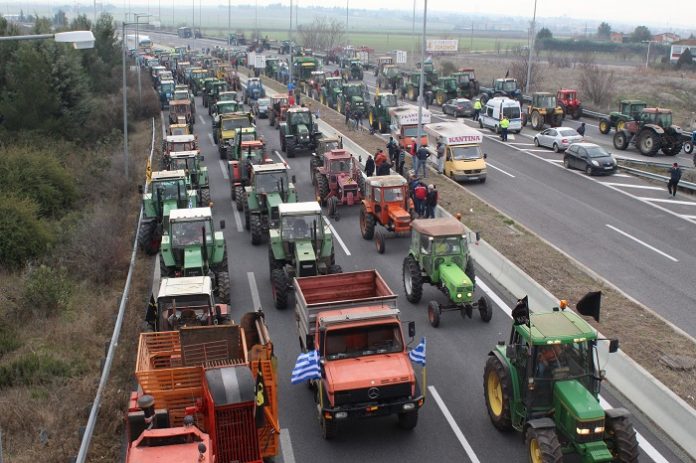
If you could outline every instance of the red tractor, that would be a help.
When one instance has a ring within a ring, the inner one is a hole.
[[[320,155],[323,159],[323,164],[312,160],[311,165],[316,165],[313,177],[316,196],[321,205],[327,205],[329,216],[337,217],[338,205],[347,205],[351,206],[361,201],[364,189],[364,182],[358,160],[350,153],[343,149],[333,149],[320,154],[313,153],[313,157]]]
[[[367,177],[365,188],[365,193],[360,213],[360,227],[362,237],[366,240],[375,239],[376,246],[379,253],[384,253],[386,248],[385,235],[380,229],[375,230],[377,224],[381,225],[386,231],[402,236],[410,232],[414,208],[413,202],[409,195],[409,187],[406,179],[399,175]]]
[[[289,98],[288,94],[278,94],[270,97],[269,116],[269,120],[270,126],[275,126],[278,130],[280,123],[285,121],[286,117],[285,116],[287,110],[289,106]]]
[[[272,162],[266,151],[264,142],[261,140],[252,140],[248,141],[242,141],[238,159],[234,160],[228,162],[228,175],[230,182],[231,199],[236,202],[237,211],[242,211],[244,204],[244,187],[250,184],[252,165],[257,164],[264,164],[268,162]]]
[[[558,104],[563,108],[564,115],[569,115],[575,120],[579,119],[582,115],[582,108],[581,101],[577,97],[577,90],[573,89],[562,89],[564,88],[558,90],[556,99]]]

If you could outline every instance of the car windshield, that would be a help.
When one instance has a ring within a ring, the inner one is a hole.
[[[180,222],[173,222],[171,225],[172,241],[172,246],[181,248],[189,245],[202,244],[203,240],[203,231],[205,228],[205,235],[207,244],[212,244],[212,238],[210,221],[184,221]]]
[[[453,159],[457,161],[464,160],[472,160],[481,158],[481,154],[479,146],[453,146],[449,148]]]
[[[541,381],[579,379],[589,387],[590,378],[593,373],[593,364],[591,347],[585,342],[580,343],[564,344],[556,344],[540,346],[536,346],[534,355],[535,361],[535,368],[534,375],[536,379]]]
[[[591,158],[595,158],[606,157],[610,155],[605,149],[599,146],[593,146],[591,147],[585,147],[585,150]]]
[[[435,255],[441,256],[450,255],[457,255],[461,254],[462,248],[461,243],[462,239],[461,236],[452,236],[450,237],[438,237],[434,238],[432,245]]]
[[[402,187],[397,187],[395,188],[383,188],[384,202],[390,202],[401,201],[404,199]]]
[[[507,92],[513,92],[518,89],[517,88],[517,83],[514,81],[505,81],[502,86],[503,90]]]
[[[250,127],[251,125],[250,121],[245,117],[241,118],[229,119],[223,119],[222,124],[222,130],[226,131],[235,129],[240,128]]]
[[[330,172],[350,172],[352,165],[352,159],[342,159],[340,160],[335,160],[331,161],[330,166]]]
[[[382,105],[391,107],[392,106],[396,106],[397,103],[396,96],[392,94],[388,94],[390,95],[382,95]]]
[[[318,215],[294,216],[283,216],[281,227],[282,239],[285,241],[293,241],[311,239],[314,232],[318,233],[320,238],[323,230],[321,216],[317,214]]]
[[[170,142],[169,145],[169,151],[172,152],[187,151],[194,150],[194,143],[192,142]]]
[[[270,172],[258,173],[255,177],[256,191],[261,194],[264,194],[281,191],[281,188],[286,189],[288,184],[287,179],[287,175],[285,171],[281,172]]]
[[[182,180],[177,180],[159,181],[153,182],[153,196],[155,199],[158,195],[160,200],[164,201],[169,200],[176,200],[180,197],[183,198],[186,193],[186,188]]]
[[[558,132],[560,135],[566,137],[577,136],[579,135],[578,132],[573,129],[565,128],[567,129],[559,129]]]
[[[370,355],[395,353],[403,351],[403,343],[399,324],[389,324],[371,325],[327,330],[324,348],[324,356],[329,360],[337,360],[354,357],[360,357]]]
[[[517,106],[508,106],[503,108],[503,115],[507,117],[509,119],[518,119],[521,117],[520,112],[520,108]]]
[[[297,112],[292,115],[292,120],[293,124],[297,125],[301,124],[308,125],[310,122],[310,113],[308,112]]]

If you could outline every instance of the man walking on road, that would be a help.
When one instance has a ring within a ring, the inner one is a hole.
[[[419,172],[422,166],[423,174],[423,178],[427,178],[427,167],[426,165],[427,159],[430,155],[430,153],[426,146],[427,145],[421,145],[418,149],[414,158],[414,165],[415,167],[414,172],[417,177]]]
[[[349,125],[350,121],[350,103],[348,102],[347,101],[344,109],[345,111],[345,124],[348,125]]]
[[[422,182],[418,182],[414,190],[414,202],[415,210],[418,216],[418,218],[422,218],[425,214],[426,210],[426,204],[428,193],[426,186]]]
[[[392,136],[390,136],[389,141],[386,146],[388,150],[390,161],[391,163],[395,163],[398,153],[398,145],[395,141]]]
[[[375,170],[375,162],[371,155],[368,155],[368,157],[365,163],[365,171],[366,177],[371,177],[373,174]]]
[[[584,137],[586,128],[586,124],[583,122],[578,128],[577,130],[578,134],[579,134]]]
[[[438,192],[435,185],[432,184],[428,185],[428,189],[426,201],[426,218],[435,218],[435,210],[437,206],[438,198]]]
[[[482,107],[480,99],[476,99],[474,103],[474,110],[473,119],[474,121],[478,121],[480,113]]]
[[[505,114],[500,122],[501,136],[501,140],[506,142],[507,140],[508,135],[509,121]]]
[[[668,191],[671,197],[676,197],[677,187],[679,182],[681,178],[682,172],[677,163],[675,162],[671,168],[669,169],[670,179],[668,183]]]

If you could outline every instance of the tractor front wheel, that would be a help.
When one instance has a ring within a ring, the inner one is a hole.
[[[582,118],[582,108],[580,107],[578,107],[574,109],[571,114],[573,119],[576,120],[578,120],[581,116]]]
[[[493,313],[492,308],[485,296],[481,296],[478,301],[478,308],[481,320],[484,322],[489,323],[492,318]]]
[[[288,289],[289,283],[288,278],[282,269],[274,269],[271,273],[272,292],[276,309],[283,310],[287,308],[288,296]]]
[[[223,271],[216,274],[217,292],[217,297],[220,303],[229,304],[231,303],[230,294],[230,283],[229,274]]]
[[[429,302],[427,307],[428,319],[432,327],[436,328],[439,326],[441,313],[442,313],[440,305],[438,302],[433,300]]]
[[[263,232],[260,215],[255,215],[250,217],[250,223],[251,241],[252,245],[257,245],[261,244],[263,236]]]
[[[608,119],[601,119],[599,123],[599,129],[600,133],[605,134],[609,133],[611,129],[611,125]]]
[[[362,237],[366,240],[370,240],[374,238],[375,223],[375,219],[373,215],[367,211],[363,205],[360,212],[360,225],[361,233]]]
[[[537,429],[530,426],[525,433],[525,439],[528,451],[529,463],[561,463],[563,460],[563,456],[560,443],[557,436],[554,428],[541,428]]]
[[[694,143],[690,141],[688,141],[684,143],[683,148],[685,153],[687,154],[691,154],[694,150]]]
[[[423,281],[420,266],[413,256],[409,255],[404,260],[402,272],[403,285],[405,290],[407,300],[412,303],[418,303],[422,297]]]
[[[289,158],[294,158],[295,156],[295,145],[294,141],[288,141],[286,144],[286,151]]]
[[[387,133],[388,131],[388,127],[385,123],[384,124],[382,119],[379,119],[378,124],[378,129],[380,133]]]
[[[492,423],[499,431],[508,431],[512,430],[511,412],[510,403],[513,391],[509,373],[499,359],[495,355],[490,355],[486,363],[484,373],[484,392],[486,407]]]
[[[531,120],[532,128],[536,130],[540,130],[542,129],[544,124],[544,120],[543,118],[538,111],[534,111],[531,116]]]
[[[377,251],[380,254],[384,254],[386,250],[386,238],[383,232],[379,230],[375,233],[375,243]]]
[[[337,197],[333,196],[328,199],[327,204],[327,210],[329,217],[332,217],[338,220],[338,204],[339,202]]]
[[[674,156],[678,154],[682,149],[682,145],[680,142],[676,142],[676,143],[662,147],[662,151],[665,155],[670,156]]]
[[[639,448],[635,431],[631,422],[627,417],[607,418],[606,427],[606,434],[607,445],[613,456],[615,461],[622,463],[630,463],[637,462],[639,458]]]
[[[621,150],[626,150],[629,144],[629,140],[626,133],[623,131],[617,131],[613,138],[613,143],[616,149]]]

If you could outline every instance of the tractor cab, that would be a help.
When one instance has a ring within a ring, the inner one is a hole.
[[[240,155],[242,143],[246,142],[255,141],[259,140],[259,135],[255,126],[250,127],[244,127],[237,130],[237,134],[234,139],[235,148],[232,152],[228,152],[228,159],[235,160],[240,160]]]
[[[358,59],[350,59],[346,64],[345,68],[343,72],[343,77],[345,81],[352,80],[363,80],[363,67],[362,62]]]
[[[330,90],[336,91],[336,90],[340,91],[342,88],[343,83],[341,78],[339,77],[327,77],[326,79],[325,86]]]
[[[545,108],[548,112],[548,110],[552,110],[557,106],[556,97],[549,93],[545,92],[537,92],[533,94],[532,105],[538,108]]]
[[[446,92],[456,92],[458,88],[456,78],[451,76],[444,77],[438,77],[438,86],[442,88]]]
[[[221,91],[218,95],[218,102],[221,101],[237,101],[238,93],[235,91],[229,90],[225,90],[227,91]]]
[[[163,154],[166,160],[173,153],[183,151],[191,151],[198,150],[196,136],[191,134],[187,134],[183,135],[170,135],[165,138],[163,145]]]
[[[541,130],[546,125],[553,127],[560,127],[562,124],[564,113],[563,107],[559,106],[555,95],[547,92],[535,92],[532,96],[532,102],[527,107],[527,112],[523,117],[523,125],[527,125],[527,122],[531,122],[532,127],[536,130]]]
[[[517,80],[513,78],[498,78],[500,79],[495,79],[493,88],[494,92],[509,96],[513,98],[517,97],[521,91],[518,84]]]
[[[248,103],[249,100],[256,100],[266,96],[265,90],[261,81],[259,78],[248,78],[246,86],[245,99]]]
[[[289,183],[288,174],[288,167],[282,163],[270,163],[266,164],[252,165],[253,186],[254,192],[259,196],[279,195],[279,199],[278,203],[284,201],[287,193]]]
[[[452,74],[456,79],[459,85],[466,84],[470,82],[476,81],[475,70],[471,68],[460,68],[458,71]]]
[[[323,219],[321,209],[317,202],[303,202],[299,203],[287,203],[279,205],[279,227],[270,231],[271,243],[274,256],[293,256],[285,260],[293,267],[289,274],[300,277],[311,276],[328,273],[328,268],[331,264],[330,259],[321,259],[322,255],[333,254],[331,233]]]
[[[364,195],[360,215],[360,222],[361,234],[365,240],[370,240],[375,237],[378,251],[382,254],[385,250],[385,242],[383,233],[379,230],[375,233],[375,225],[380,225],[388,231],[396,234],[409,232],[411,228],[413,204],[409,194],[407,180],[399,175],[369,177],[365,180]]]
[[[224,114],[228,114],[232,113],[237,112],[243,109],[241,104],[237,100],[220,99],[216,104],[212,105],[213,126],[216,127],[219,125],[220,115]]]
[[[668,109],[654,108],[644,108],[639,115],[639,119],[641,123],[648,124],[652,124],[657,125],[663,128],[669,128],[672,124],[672,111]]]
[[[156,218],[159,223],[167,221],[171,211],[181,208],[185,208],[196,203],[196,192],[189,193],[187,189],[187,179],[185,171],[181,170],[171,170],[153,172],[152,176],[150,192],[146,193],[143,198],[144,206],[144,215],[149,218]]]
[[[323,71],[312,71],[311,76],[310,74],[309,84],[311,87],[315,87],[317,88],[322,86],[326,80],[327,77],[325,72]]]
[[[179,100],[183,100],[190,99],[190,94],[187,88],[179,88],[182,86],[177,85],[175,91],[174,89],[173,98],[171,99]]]
[[[245,128],[252,127],[253,116],[250,113],[239,112],[230,114],[224,114],[220,116],[219,124],[217,128],[217,133],[216,137],[221,158],[226,159],[234,156],[235,152],[230,151],[236,148],[237,144],[235,140],[240,129]]]
[[[581,102],[577,96],[577,90],[573,89],[562,88],[557,91],[556,97],[558,104],[562,107],[564,114],[570,116],[577,121],[582,115],[582,107]]]
[[[213,283],[211,277],[207,276],[192,277],[162,278],[157,297],[157,314],[148,312],[146,320],[153,325],[155,331],[173,331],[192,326],[206,326],[229,323],[229,310],[227,304],[216,304],[213,292]]]
[[[184,123],[179,123],[175,124],[170,124],[168,131],[168,135],[171,136],[175,136],[188,135],[190,134],[188,125]]]
[[[366,113],[366,103],[369,99],[369,94],[366,85],[363,83],[347,83],[342,86],[342,91],[343,97],[338,111],[345,114],[345,106],[346,102],[350,102],[350,106],[351,114],[361,113],[364,117]]]
[[[343,149],[335,149],[323,153],[321,164],[317,163],[316,171],[312,172],[315,188],[315,194],[321,204],[328,206],[329,216],[336,216],[338,204],[350,205],[359,204],[361,199],[364,182],[358,160],[349,152]]]
[[[260,244],[268,230],[277,227],[278,219],[278,206],[283,203],[292,203],[297,202],[297,196],[294,185],[294,178],[289,180],[288,167],[285,163],[266,163],[252,165],[252,178],[249,186],[245,186],[243,196],[245,201],[243,205],[246,227],[251,233],[251,241],[254,246]]]
[[[396,96],[392,93],[384,92],[380,92],[377,96],[376,94],[374,99],[376,107],[381,109],[388,110],[389,108],[397,106],[397,100]]]
[[[195,120],[193,116],[191,102],[189,98],[182,100],[171,100],[169,103],[169,123],[177,123],[179,117],[184,117],[185,121],[189,126],[193,126],[195,124]]]
[[[172,152],[168,158],[169,164],[169,170],[182,170],[186,173],[187,179],[187,188],[196,190],[200,192],[199,203],[206,206],[210,204],[210,198],[208,176],[208,168],[202,165],[203,157],[197,149],[190,151],[182,151]]]
[[[620,103],[620,108],[619,112],[622,114],[632,118],[633,119],[638,119],[638,117],[641,113],[647,106],[647,103],[637,100],[622,100]]]
[[[161,109],[165,109],[169,107],[169,102],[173,97],[175,84],[173,80],[166,80],[161,82],[159,89],[159,95],[160,99]]]

